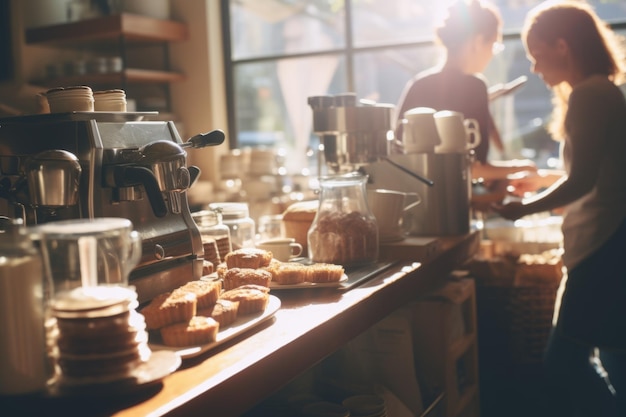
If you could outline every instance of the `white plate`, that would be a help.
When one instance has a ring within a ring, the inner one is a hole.
[[[321,288],[332,288],[341,286],[344,282],[348,280],[348,276],[344,273],[342,277],[339,281],[318,283],[306,282],[295,284],[278,284],[274,282],[270,282],[270,286],[269,286],[272,290],[291,289]]]
[[[281,304],[280,299],[270,294],[268,305],[262,313],[255,315],[247,315],[239,317],[236,321],[229,326],[218,332],[216,341],[208,344],[196,346],[182,347],[175,347],[149,342],[150,348],[154,351],[166,350],[174,352],[183,359],[194,357],[199,355],[224,343],[234,337],[254,327],[273,316],[280,307]]]

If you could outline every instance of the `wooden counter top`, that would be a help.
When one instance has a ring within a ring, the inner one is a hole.
[[[433,289],[456,267],[471,257],[479,248],[479,235],[474,233],[464,236],[438,239],[439,253],[423,263],[403,260],[351,290],[324,289],[290,290],[272,291],[282,302],[281,308],[272,319],[226,343],[197,357],[184,360],[182,367],[155,386],[125,395],[89,399],[89,409],[84,408],[85,398],[48,398],[36,401],[20,401],[0,399],[0,410],[12,407],[17,411],[27,411],[37,403],[40,410],[60,409],[66,415],[158,416],[162,415],[183,416],[201,415],[222,416],[238,416],[248,410],[396,309]]]

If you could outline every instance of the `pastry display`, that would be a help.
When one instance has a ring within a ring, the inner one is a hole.
[[[270,284],[283,285],[288,288],[290,285],[339,282],[345,276],[343,266],[330,263],[314,263],[309,265],[293,262],[282,262],[275,259],[270,251],[254,248],[243,248],[229,252],[215,268],[216,280],[209,277],[188,282],[169,292],[158,295],[140,311],[145,318],[146,326],[165,346],[180,347],[214,342],[222,330],[236,322],[251,320],[244,317],[265,311],[270,303]]]

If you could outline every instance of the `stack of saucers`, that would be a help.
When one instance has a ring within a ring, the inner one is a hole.
[[[348,409],[351,417],[387,417],[386,405],[383,397],[376,395],[364,394],[362,395],[356,395],[349,397],[342,401],[342,405]]]
[[[314,402],[306,405],[302,408],[301,413],[302,417],[351,417],[350,410],[343,406],[332,402],[322,401],[318,402]]]

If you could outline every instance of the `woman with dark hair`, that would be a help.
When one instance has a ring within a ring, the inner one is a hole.
[[[398,107],[398,118],[402,119],[403,114],[408,110],[417,107],[428,107],[438,110],[450,110],[463,113],[464,117],[474,119],[478,122],[481,136],[480,144],[474,149],[476,162],[472,167],[472,177],[486,180],[503,179],[509,174],[524,170],[535,170],[534,164],[526,160],[501,161],[492,163],[487,161],[491,139],[501,147],[500,137],[489,110],[489,101],[487,84],[481,74],[494,56],[503,48],[501,41],[501,28],[502,24],[499,12],[492,4],[479,0],[458,0],[449,7],[447,17],[436,30],[436,40],[445,50],[445,57],[442,64],[418,74],[408,82],[402,94]],[[401,137],[400,129],[397,136]]]
[[[557,297],[555,320],[545,359],[547,373],[555,382],[553,396],[562,401],[558,404],[563,416],[625,416],[626,336],[626,160],[626,102],[618,85],[623,82],[624,72],[623,50],[616,35],[597,16],[589,5],[581,1],[547,2],[532,10],[527,17],[523,32],[523,41],[534,73],[538,74],[554,92],[554,110],[550,130],[554,138],[560,140],[564,172],[547,177],[536,175],[510,183],[521,191],[545,186],[554,181],[546,190],[520,201],[493,207],[499,214],[508,219],[516,219],[526,215],[563,207],[564,264],[567,270]]]

